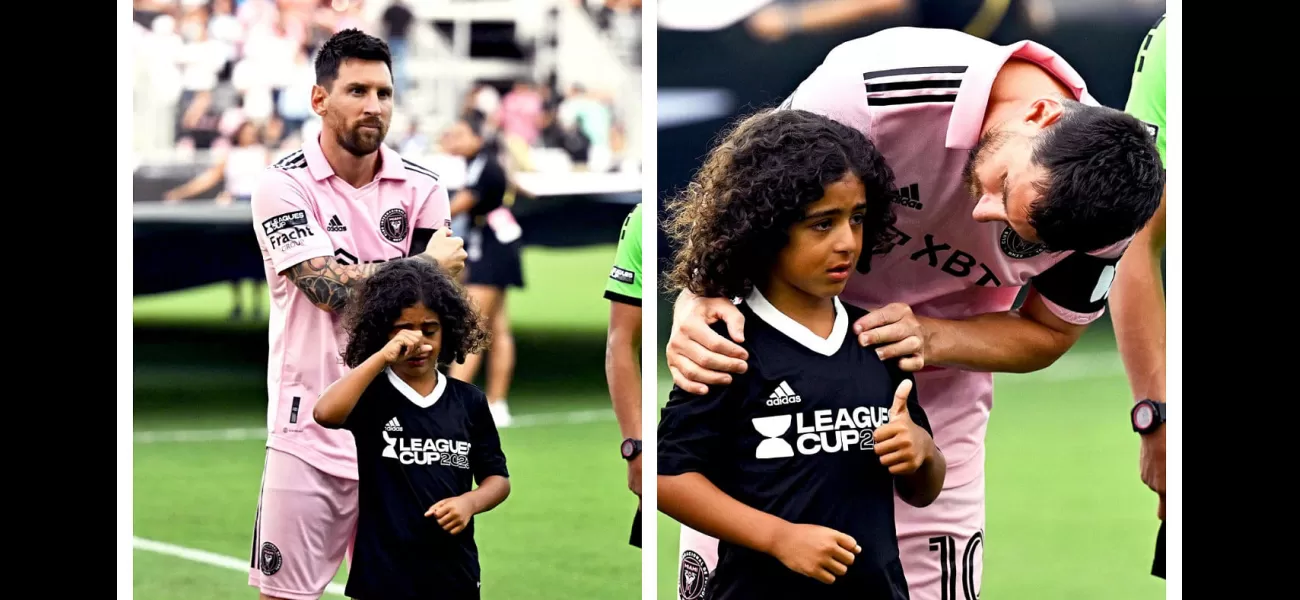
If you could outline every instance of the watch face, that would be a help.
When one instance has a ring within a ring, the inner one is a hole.
[[[622,456],[627,457],[631,455],[634,449],[633,444],[631,440],[625,440],[621,447]]]
[[[1144,429],[1148,427],[1152,424],[1154,415],[1150,406],[1146,404],[1139,406],[1134,416],[1134,423],[1137,428]]]

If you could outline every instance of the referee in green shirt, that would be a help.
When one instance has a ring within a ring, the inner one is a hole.
[[[605,364],[607,382],[614,409],[623,440],[620,446],[621,455],[628,465],[628,488],[640,498],[641,492],[641,381],[639,357],[642,327],[641,315],[642,311],[642,204],[637,204],[624,221],[620,235],[615,260],[607,279],[604,295],[611,302]],[[638,505],[629,544],[641,548],[641,509]]]
[[[1166,202],[1163,196],[1161,205],[1150,221],[1134,238],[1118,265],[1109,300],[1117,344],[1127,372],[1134,402],[1129,413],[1133,429],[1141,438],[1139,461],[1141,479],[1159,497],[1158,516],[1161,521],[1152,568],[1152,575],[1165,578],[1165,451],[1166,445],[1165,396],[1165,307],[1161,263],[1165,245]],[[1162,16],[1143,39],[1135,59],[1132,83],[1125,111],[1144,122],[1154,138],[1161,158],[1167,165],[1166,143],[1166,18]]]

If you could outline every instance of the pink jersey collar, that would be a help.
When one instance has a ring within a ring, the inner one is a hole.
[[[323,135],[323,131],[317,136],[307,137],[303,142],[303,151],[307,160],[308,168],[313,178],[318,182],[336,174],[320,148],[319,135]],[[407,180],[406,169],[399,154],[383,143],[379,148],[381,164],[377,179],[388,179]]]
[[[996,46],[989,56],[974,61],[963,78],[950,118],[946,140],[946,148],[969,150],[978,142],[992,85],[1002,66],[1012,57],[1029,60],[1045,68],[1067,84],[1078,100],[1091,104],[1095,103],[1087,94],[1086,85],[1081,76],[1060,56],[1053,51],[1035,42],[1025,40],[1006,46]]]

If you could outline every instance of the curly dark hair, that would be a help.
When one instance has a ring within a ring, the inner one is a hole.
[[[667,203],[666,233],[678,246],[673,266],[665,278],[669,292],[684,288],[699,296],[732,298],[747,295],[756,283],[766,277],[788,240],[789,228],[803,218],[805,207],[824,197],[826,187],[852,172],[864,185],[867,200],[862,251],[856,268],[866,273],[873,251],[888,241],[887,228],[895,222],[892,199],[897,195],[892,171],[872,142],[861,131],[805,110],[763,110],[742,119],[713,150],[686,189]]]
[[[487,345],[488,335],[482,318],[471,304],[460,285],[441,268],[423,259],[407,258],[385,263],[362,282],[345,310],[343,324],[349,339],[341,354],[346,366],[356,367],[380,350],[389,342],[389,333],[403,310],[420,303],[439,316],[441,322],[442,338],[437,364],[463,363],[466,355],[482,351]]]
[[[329,90],[338,76],[340,66],[346,59],[354,59],[383,62],[392,74],[392,61],[390,49],[385,41],[354,28],[350,28],[337,32],[325,42],[319,51],[314,64],[317,84]]]

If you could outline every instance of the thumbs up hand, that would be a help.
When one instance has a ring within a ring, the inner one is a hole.
[[[912,380],[904,380],[899,386],[895,393],[893,403],[890,410],[890,422],[903,418],[908,418],[907,407],[907,402],[912,388],[914,384]]]
[[[884,466],[894,475],[908,475],[916,472],[936,451],[933,440],[929,434],[912,420],[909,414],[907,405],[914,383],[910,380],[904,380],[896,390],[887,423],[876,429],[874,433],[875,451]]]

